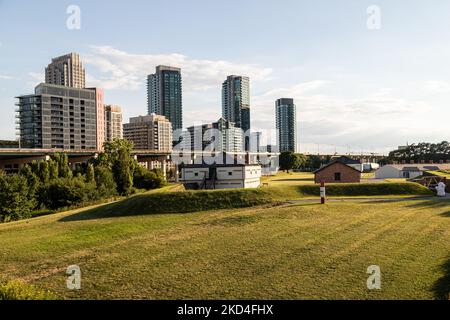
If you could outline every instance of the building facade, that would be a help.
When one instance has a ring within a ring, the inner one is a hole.
[[[22,96],[18,97],[17,121],[21,144],[29,148],[55,149],[72,150],[98,150],[97,128],[98,118],[98,106],[103,105],[103,101],[98,101],[102,96],[99,91],[92,89],[81,89],[49,84],[40,84],[35,89],[35,94]]]
[[[228,165],[224,164],[218,165],[211,165],[202,164],[198,165],[184,165],[180,166],[181,180],[187,189],[223,189],[246,188],[259,188],[261,181],[261,166],[256,164],[232,164]]]
[[[123,127],[122,120],[123,122],[121,107],[114,105],[105,105],[105,137],[106,141],[112,141],[115,139],[123,139]]]
[[[278,134],[277,139],[277,143],[279,147],[280,152],[297,152],[297,134],[296,111],[296,107],[293,99],[289,98],[282,98],[277,100],[275,104],[276,112],[276,127]]]
[[[153,115],[142,116],[130,118],[130,122],[123,125],[123,135],[124,139],[134,142],[134,149],[139,150],[150,150],[166,152],[172,152],[172,126],[169,120],[165,117],[160,115],[152,114]]]
[[[361,172],[353,167],[344,163],[344,162],[338,159],[322,167],[314,172],[315,178],[315,183],[318,184],[322,182],[327,183],[359,183],[361,179]]]
[[[242,152],[244,149],[244,138],[242,129],[236,127],[234,123],[226,120],[221,117],[218,121],[210,124],[206,124],[199,126],[192,126],[187,128],[188,136],[187,144],[183,146],[185,149],[189,149],[193,151],[204,151],[206,150],[211,151],[214,147],[214,151],[235,152]],[[213,142],[218,141],[218,144]]]
[[[246,132],[250,129],[250,82],[248,77],[231,75],[223,82],[222,89],[222,117],[226,120],[233,122],[239,128]]]
[[[85,70],[82,64],[80,57],[77,53],[72,53],[65,55],[52,59],[52,61],[45,70],[45,82],[48,84],[52,84],[76,88],[85,88]]]
[[[182,69],[168,66],[156,66],[156,74],[152,74],[147,77],[148,112],[149,115],[154,113],[155,114],[165,116],[171,123],[174,130],[181,129],[183,128],[182,109],[182,81],[181,70]]]

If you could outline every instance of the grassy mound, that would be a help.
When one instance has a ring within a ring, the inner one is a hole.
[[[163,193],[156,193],[137,195],[116,203],[82,212],[74,216],[67,217],[66,220],[74,219],[79,220],[107,217],[137,215],[176,213],[184,213],[223,209],[241,208],[267,204],[276,203],[279,199],[274,198],[269,190],[257,189],[239,189],[235,190],[194,191]]]
[[[319,197],[319,185],[289,185],[285,186],[254,189],[219,190],[199,191],[162,192],[142,194],[134,196],[124,200],[104,206],[81,212],[77,214],[63,218],[64,221],[93,219],[109,217],[160,214],[198,212],[211,210],[241,208],[270,204],[275,204],[289,200],[293,200],[308,197]],[[333,184],[327,185],[327,195],[341,197],[366,196],[413,195],[432,195],[433,193],[426,188],[416,183],[372,183],[370,184]]]
[[[19,280],[12,280],[4,283],[0,283],[0,300],[52,300],[56,298],[50,291],[41,290],[34,286]]]
[[[421,185],[414,183],[362,183],[360,184],[328,184],[326,187],[326,194],[329,196],[347,197],[356,196],[379,196],[402,195],[433,195],[433,192]],[[296,192],[301,196],[318,196],[320,193],[320,185],[299,185],[288,189],[296,189]],[[293,190],[284,190],[284,194],[292,194]]]

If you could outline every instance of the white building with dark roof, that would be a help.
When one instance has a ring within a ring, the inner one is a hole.
[[[424,172],[427,171],[450,170],[450,162],[445,164],[394,164],[386,165],[382,167],[375,172],[375,179],[404,178],[411,179],[423,175]]]

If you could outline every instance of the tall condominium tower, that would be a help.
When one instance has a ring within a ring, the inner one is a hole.
[[[250,129],[250,99],[249,78],[235,75],[231,75],[223,82],[222,89],[222,115],[224,119],[235,123],[236,127],[241,128],[245,132]]]
[[[122,112],[120,107],[115,105],[105,105],[105,137],[106,141],[112,141],[115,139],[123,139],[122,120]]]
[[[293,99],[289,98],[281,98],[276,101],[276,127],[278,131],[277,143],[279,147],[279,152],[288,152],[286,151],[296,152],[297,137],[296,114],[296,107]]]
[[[124,139],[134,142],[134,148],[137,150],[153,150],[167,152],[172,151],[172,125],[164,116],[153,114],[152,115],[142,116],[130,118],[130,122],[123,125],[123,133]]]
[[[148,114],[154,113],[158,115],[164,115],[172,124],[173,130],[182,129],[183,125],[182,112],[182,82],[181,69],[173,67],[165,66],[160,65],[156,67],[156,73],[148,76],[147,81],[148,103]]]
[[[77,53],[72,53],[65,55],[52,59],[52,62],[48,66],[45,71],[45,82],[49,84],[61,85],[62,86],[78,88],[85,88],[85,70],[83,67],[80,57]]]
[[[19,99],[17,112],[19,121],[20,140],[23,146],[31,148],[72,150],[101,150],[103,123],[98,120],[104,118],[97,106],[103,106],[101,90],[93,89],[67,88],[63,86],[48,84],[40,84],[35,89],[35,94],[16,97]]]
[[[189,140],[190,146],[185,144],[184,147],[193,151],[204,151],[214,143],[215,151],[232,152],[243,152],[243,134],[241,129],[235,127],[234,123],[221,118],[217,122],[206,124],[199,126],[193,126],[186,128],[190,138]],[[216,140],[221,138],[221,142]]]

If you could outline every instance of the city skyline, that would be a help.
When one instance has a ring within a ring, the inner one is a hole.
[[[395,4],[379,0],[382,16],[381,30],[368,30],[366,23],[368,16],[366,10],[371,3],[364,1],[350,1],[345,4],[315,4],[287,1],[280,6],[269,0],[265,6],[258,6],[253,2],[243,3],[240,13],[234,13],[233,18],[244,23],[248,28],[236,37],[234,26],[228,32],[218,29],[224,18],[217,17],[222,5],[198,2],[199,14],[211,13],[200,23],[189,17],[191,24],[180,30],[187,18],[177,14],[172,27],[145,36],[137,29],[143,22],[123,23],[116,26],[107,23],[96,31],[92,21],[100,11],[101,5],[80,1],[82,21],[80,30],[66,30],[67,2],[42,1],[43,12],[56,18],[43,24],[26,12],[19,20],[11,2],[0,1],[0,104],[5,115],[0,121],[0,138],[14,140],[14,97],[30,91],[39,82],[44,82],[44,68],[52,58],[73,51],[80,53],[87,75],[87,87],[95,86],[105,89],[105,102],[123,106],[124,118],[146,113],[145,77],[159,64],[175,65],[183,70],[183,94],[184,128],[198,121],[206,123],[218,120],[221,113],[221,84],[228,75],[237,74],[249,77],[251,82],[252,129],[274,129],[274,100],[284,97],[292,97],[297,102],[299,152],[334,151],[334,146],[342,151],[372,151],[385,152],[408,142],[435,142],[449,139],[450,130],[435,123],[436,113],[443,117],[449,117],[450,84],[445,77],[450,67],[446,58],[450,50],[446,29],[449,20],[450,5],[443,1],[428,7],[418,2],[399,1]],[[271,25],[270,30],[247,13],[266,15],[275,10],[283,19],[283,27]],[[33,55],[19,44],[34,32],[50,34],[44,39],[30,39]],[[138,18],[148,5],[156,9],[164,7],[161,3],[144,4],[140,3],[131,10]],[[109,4],[107,12],[113,18],[123,13],[121,4]],[[229,40],[232,33],[235,41],[233,46],[221,44],[222,40]],[[181,33],[174,41],[167,41],[176,29]],[[281,50],[271,50],[275,40],[279,40]],[[200,42],[201,36],[209,38],[208,46]],[[30,14],[37,4],[30,3]],[[186,4],[175,2],[181,10]],[[128,36],[131,31],[138,33],[133,37]],[[58,45],[52,45],[52,39],[57,39]],[[433,9],[433,19],[427,16]],[[197,36],[189,37],[195,31]]]

